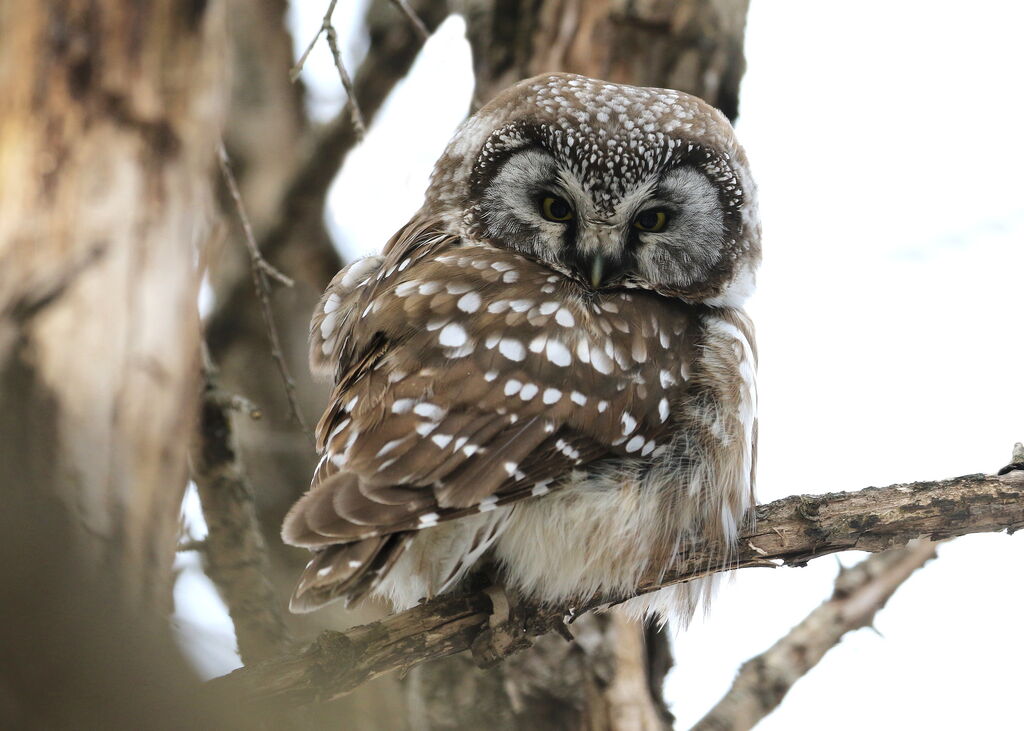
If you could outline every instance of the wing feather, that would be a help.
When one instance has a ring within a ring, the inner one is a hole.
[[[647,459],[668,442],[670,401],[684,396],[689,357],[687,336],[693,314],[678,302],[646,293],[622,291],[582,296],[550,269],[509,252],[435,233],[425,221],[414,222],[389,244],[384,256],[356,264],[335,277],[313,321],[313,368],[332,369],[337,383],[316,437],[325,455],[309,492],[290,510],[282,533],[286,541],[319,551],[298,590],[303,608],[317,601],[362,594],[380,581],[407,545],[411,531],[548,493],[570,472],[612,456]],[[334,565],[365,554],[378,564],[356,575]],[[482,552],[495,536],[481,534],[473,545]]]

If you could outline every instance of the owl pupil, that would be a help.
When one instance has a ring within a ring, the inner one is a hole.
[[[656,227],[659,222],[659,218],[656,212],[652,211],[646,211],[638,215],[637,222],[640,227],[646,229],[651,229]]]
[[[549,209],[553,217],[560,219],[568,217],[570,213],[569,205],[563,200],[556,198],[550,205]]]

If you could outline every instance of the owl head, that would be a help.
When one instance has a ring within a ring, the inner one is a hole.
[[[588,289],[631,287],[710,306],[740,306],[753,289],[754,273],[760,259],[760,232],[754,187],[745,155],[724,115],[697,98],[677,91],[619,85],[570,74],[547,74],[520,82],[504,91],[463,124],[436,165],[425,206],[458,233],[518,252],[569,276]]]

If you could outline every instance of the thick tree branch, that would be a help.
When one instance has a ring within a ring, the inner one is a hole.
[[[936,555],[934,542],[919,539],[903,547],[873,555],[851,569],[843,569],[836,581],[833,596],[818,607],[768,650],[743,664],[729,692],[693,727],[693,731],[743,731],[751,728],[777,707],[796,681],[811,670],[848,632],[870,625],[878,612],[901,585],[919,568]]]
[[[940,481],[903,484],[846,493],[790,497],[756,508],[756,526],[744,532],[734,558],[723,566],[714,547],[702,546],[690,551],[673,570],[643,582],[640,594],[723,570],[756,566],[804,565],[808,560],[844,550],[882,551],[924,536],[937,540],[972,533],[1016,530],[1024,526],[1024,472],[1016,471],[1001,477],[977,474]],[[213,683],[233,687],[255,698],[298,704],[334,699],[373,678],[396,669],[405,670],[422,662],[469,649],[475,640],[489,625],[491,602],[484,592],[467,595],[440,597],[398,615],[342,633],[325,631],[315,643],[297,652],[235,672]],[[605,597],[580,607],[536,608],[521,631],[521,637],[538,636],[561,626],[566,612],[575,615],[625,598]],[[509,654],[523,644],[509,642]]]

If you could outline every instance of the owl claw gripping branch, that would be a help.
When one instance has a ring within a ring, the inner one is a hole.
[[[322,455],[309,491],[291,508],[283,528],[284,540],[314,552],[291,601],[293,611],[309,611],[336,599],[351,601],[373,592],[402,608],[452,588],[484,561],[497,566],[505,583],[528,600],[568,607],[602,596],[629,596],[644,578],[666,570],[697,541],[719,545],[724,563],[753,499],[756,433],[755,351],[752,325],[742,309],[760,259],[760,233],[753,185],[745,157],[726,118],[700,100],[679,92],[617,85],[572,75],[552,74],[526,80],[506,90],[462,125],[436,166],[422,210],[386,244],[383,254],[355,262],[335,276],[317,309],[312,322],[311,368],[336,384],[316,434]],[[621,605],[631,612],[687,619],[713,582],[705,579],[640,596]]]

